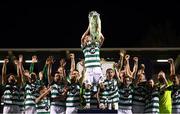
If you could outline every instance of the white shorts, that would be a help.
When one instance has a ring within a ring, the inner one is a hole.
[[[85,84],[91,84],[92,86],[93,83],[98,84],[99,84],[99,83],[104,81],[104,78],[101,67],[91,67],[93,68],[89,67],[91,68],[86,68],[85,73]]]
[[[51,105],[50,108],[50,114],[65,114],[65,108],[60,106],[55,106]]]
[[[108,110],[118,110],[118,103],[107,103],[107,106]]]
[[[36,109],[35,107],[30,107],[26,109],[25,110],[25,114],[37,114]]]
[[[79,110],[75,107],[69,107],[67,108],[66,109],[66,114],[77,114],[77,110]]]
[[[11,106],[4,106],[3,109],[3,114],[7,114],[12,113],[13,107]]]
[[[3,109],[3,114],[16,113],[20,113],[19,106],[15,105],[11,105],[7,106],[4,106]]]
[[[130,109],[118,109],[118,114],[132,114],[132,110]]]

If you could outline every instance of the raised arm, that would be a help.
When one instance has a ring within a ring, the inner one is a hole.
[[[134,60],[134,64],[133,71],[132,70],[131,74],[133,77],[134,80],[138,69],[138,57],[134,57],[133,60]]]
[[[100,48],[103,44],[104,42],[104,38],[105,39],[103,34],[101,32],[100,38],[100,43],[99,41],[100,44]]]
[[[81,45],[84,46],[85,46],[85,44],[84,40],[89,33],[90,31],[89,25],[86,31],[85,31],[81,38]]]
[[[19,64],[19,73],[21,81],[20,80],[21,84],[21,85],[25,84],[25,83],[28,79],[30,77],[26,77],[30,75],[23,75],[28,73],[24,70],[23,63],[23,56],[21,55],[19,55],[19,62],[18,60]],[[28,70],[28,72],[29,72],[29,71]]]
[[[126,71],[126,74],[129,76],[131,76],[131,72],[129,64],[129,61],[130,55],[126,55],[125,57],[126,63],[126,69],[125,67]]]
[[[78,69],[79,75],[79,82],[81,85],[82,87],[83,83],[83,82],[85,78],[84,71],[85,73],[84,64],[84,60],[81,60],[80,64],[83,66],[80,66],[84,68],[80,69],[82,70]]]
[[[75,70],[75,55],[72,53],[70,53],[69,56],[71,60],[71,63],[70,74]]]
[[[20,67],[19,62],[16,58],[14,61],[14,63],[16,66],[17,78],[17,83],[20,87],[22,83],[21,80]]]
[[[52,81],[52,65],[54,62],[52,57],[51,56],[47,58],[46,63],[48,65],[47,68],[47,73],[48,79],[48,83],[49,85]]]
[[[2,83],[3,85],[7,83],[7,79],[6,75],[7,63],[10,61],[8,59],[4,59],[4,61],[2,69]]]
[[[174,76],[175,74],[175,68],[174,61],[171,57],[170,59],[168,59],[169,64],[170,62],[170,76]]]
[[[75,55],[72,53],[69,55],[71,60],[71,64],[70,75],[71,75],[76,68],[75,67]],[[84,77],[84,75],[82,75],[78,74],[77,77],[78,82],[81,84],[82,84]],[[79,71],[78,72],[79,74]]]
[[[60,61],[60,65],[58,69],[58,70],[62,68],[63,70],[63,75],[66,76],[66,70],[65,72],[66,62],[64,58],[63,57]]]
[[[119,54],[120,56],[118,63],[118,71],[120,72],[121,71],[123,66],[124,56],[126,52],[123,50],[122,51],[121,50]]]
[[[48,69],[48,65],[46,61],[45,63],[42,71],[39,72],[39,77],[42,76],[42,81],[47,87],[48,83],[48,75],[47,71]]]
[[[37,56],[35,55],[33,56],[32,57],[32,62],[30,66],[30,70],[29,68],[30,73],[34,72],[34,66],[37,61]]]
[[[83,77],[84,75],[84,60],[82,59],[76,64],[76,68],[79,72],[80,77]]]
[[[50,93],[51,89],[51,87],[48,88],[48,89],[41,94],[40,95],[38,98],[36,98],[35,102],[38,103],[39,102]]]
[[[121,76],[120,75],[121,71],[119,69],[118,71],[118,66],[115,62],[113,66],[114,67],[115,73],[117,77],[117,80],[119,84],[123,82]]]
[[[163,84],[160,88],[161,91],[165,90],[168,86],[168,82],[166,78],[165,73],[161,71],[160,73],[159,71],[158,78],[159,79],[163,80]]]

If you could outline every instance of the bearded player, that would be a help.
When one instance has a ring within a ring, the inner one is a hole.
[[[104,81],[104,77],[102,71],[100,61],[100,48],[102,45],[104,41],[104,37],[101,32],[101,22],[99,13],[98,13],[95,11],[91,11],[89,14],[88,19],[89,17],[89,25],[87,29],[83,35],[82,34],[81,42],[81,46],[84,54],[85,60],[84,58],[85,75],[85,79],[84,81],[86,90],[87,89],[92,89],[90,90],[95,91],[97,90],[97,86],[99,83]],[[86,108],[90,108],[90,102],[89,102],[87,103],[86,104]],[[85,97],[89,98],[91,96],[87,96]]]

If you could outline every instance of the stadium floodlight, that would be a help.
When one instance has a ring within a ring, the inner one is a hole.
[[[25,60],[25,63],[32,63],[32,60]],[[37,62],[36,60],[35,64]]]
[[[4,60],[0,60],[0,63],[4,63]]]
[[[168,60],[166,59],[158,59],[157,62],[168,62]]]
[[[25,63],[32,63],[32,60],[25,60]],[[4,63],[4,60],[0,60],[0,63]],[[36,60],[35,64],[37,62]]]

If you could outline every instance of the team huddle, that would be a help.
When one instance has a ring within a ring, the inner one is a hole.
[[[100,55],[100,49],[104,41],[104,37],[101,31],[101,21],[98,13],[94,11],[89,13],[89,25],[81,39],[81,48],[85,58],[80,61],[75,61],[75,53],[70,53],[68,58],[70,59],[70,69],[66,69],[66,63],[65,59],[61,59],[58,68],[55,72],[51,71],[55,61],[52,56],[48,57],[45,62],[43,69],[41,71],[35,72],[34,68],[37,64],[37,56],[32,56],[32,61],[29,70],[24,69],[23,62],[23,56],[21,55],[13,61],[17,73],[13,74],[7,74],[7,65],[9,61],[8,59],[4,59],[2,70],[1,87],[3,94],[1,98],[1,104],[3,104],[3,113],[6,114],[12,113],[31,114],[41,113],[60,114],[69,114],[76,113],[80,110],[94,109],[107,110],[117,110],[119,114],[146,113],[169,113],[167,114],[176,113],[180,113],[180,89],[178,77],[175,72],[175,68],[173,58],[168,60],[170,67],[170,74],[168,77],[164,71],[160,71],[157,76],[157,81],[152,78],[146,79],[145,67],[144,63],[139,66],[138,61],[138,57],[131,58],[129,55],[122,51],[119,55],[119,61],[117,62],[111,67],[107,69],[104,75],[102,71],[102,65]],[[130,67],[130,60],[133,59],[133,68]]]

